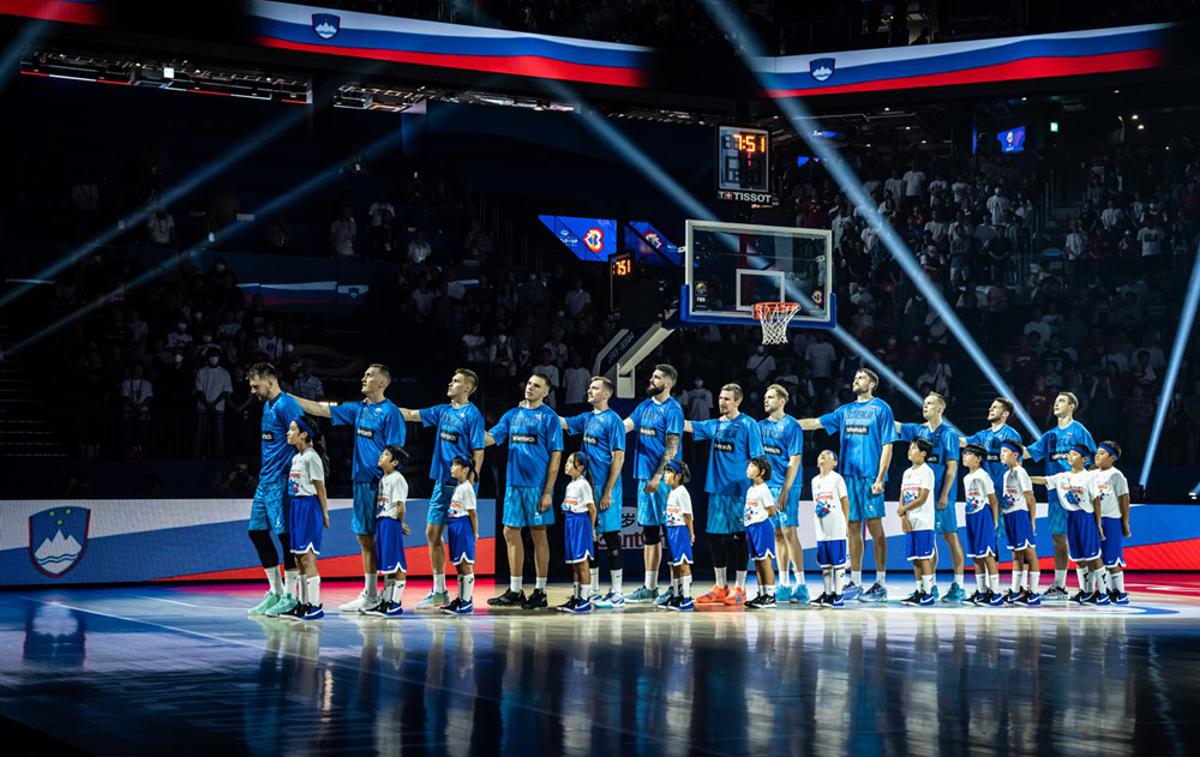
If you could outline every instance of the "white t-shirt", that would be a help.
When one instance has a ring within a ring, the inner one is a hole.
[[[905,195],[908,197],[918,197],[923,193],[926,180],[926,175],[923,171],[910,169],[903,175],[902,179],[905,184]]]
[[[408,493],[408,483],[399,470],[395,470],[381,478],[377,500],[378,518],[397,518],[399,514],[399,505],[407,501]]]
[[[684,516],[693,514],[692,504],[689,491],[683,485],[673,488],[668,496],[666,507],[666,526],[687,526]]]
[[[813,497],[815,530],[817,542],[843,540],[847,538],[847,526],[846,515],[842,505],[842,498],[848,498],[848,492],[843,477],[835,471],[831,471],[827,474],[820,474],[814,477],[811,482]]]
[[[1162,243],[1166,239],[1166,235],[1163,229],[1159,227],[1144,227],[1138,231],[1137,238],[1141,245],[1141,256],[1148,257],[1158,256],[1162,254]]]
[[[935,486],[934,475],[931,467],[925,463],[917,467],[910,467],[903,474],[901,490],[901,501],[905,506],[919,498],[921,489],[928,490],[929,494],[923,504],[915,509],[905,511],[913,531],[932,530],[934,523],[934,516],[933,493]]]
[[[1096,494],[1092,484],[1092,477],[1090,472],[1085,470],[1078,473],[1071,471],[1046,476],[1047,488],[1052,487],[1057,490],[1060,504],[1066,511],[1081,511],[1094,514],[1093,500]]]
[[[751,486],[746,495],[744,511],[744,525],[749,526],[769,519],[768,507],[774,507],[775,501],[766,483]]]
[[[473,486],[468,482],[464,482],[456,486],[448,511],[448,518],[459,518],[468,517],[469,511],[476,510],[476,495]]]
[[[974,514],[982,511],[990,506],[988,495],[995,495],[995,487],[990,475],[984,469],[980,468],[975,471],[967,474],[964,479],[965,510],[967,514]]]
[[[231,394],[233,389],[229,372],[224,367],[218,366],[205,366],[197,370],[194,385],[194,390],[202,395],[205,401],[211,403],[226,395]],[[214,412],[225,412],[225,399],[215,402]],[[197,410],[207,410],[206,406],[198,401]]]
[[[1004,514],[1019,511],[1028,511],[1027,500],[1024,493],[1032,491],[1032,483],[1026,470],[1019,465],[1008,470],[1004,476],[1004,488],[1002,505]]]
[[[293,456],[289,477],[292,497],[315,496],[317,492],[314,482],[325,480],[324,466],[319,454],[311,447],[310,447]]]
[[[1117,518],[1121,517],[1119,498],[1130,493],[1127,479],[1121,471],[1114,467],[1107,470],[1098,469],[1092,472],[1092,478],[1094,493],[1100,500],[1102,518]]]
[[[594,500],[592,488],[586,477],[582,476],[568,483],[562,508],[565,512],[574,513],[588,513],[588,504],[594,504]]]

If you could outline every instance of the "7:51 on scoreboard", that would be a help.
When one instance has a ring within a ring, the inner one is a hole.
[[[754,201],[762,201],[770,192],[769,182],[770,136],[767,130],[726,126],[719,126],[718,130],[717,151],[717,180],[718,198],[723,199]]]

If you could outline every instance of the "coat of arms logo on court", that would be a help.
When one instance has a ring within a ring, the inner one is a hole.
[[[77,565],[82,558],[86,549],[90,522],[90,509],[72,505],[52,508],[34,514],[29,517],[29,556],[35,568],[48,577],[59,578]]]
[[[825,82],[833,76],[835,69],[835,59],[831,57],[811,59],[809,65],[810,74],[817,82]]]
[[[337,35],[340,30],[340,17],[334,14],[320,13],[314,13],[312,16],[312,27],[315,33],[322,39],[327,40],[332,38]]]

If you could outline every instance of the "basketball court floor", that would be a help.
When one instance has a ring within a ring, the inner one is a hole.
[[[1200,575],[1130,575],[1134,602],[1126,608],[1062,607],[1006,609],[857,605],[841,610],[706,610],[687,615],[640,607],[586,616],[504,610],[459,618],[415,611],[396,621],[337,615],[310,624],[245,617],[261,588],[245,584],[11,591],[0,594],[0,711],[8,753],[309,754],[313,753],[651,755],[720,754],[960,754],[982,750],[1045,754],[1197,754],[1200,734]],[[360,585],[330,582],[322,593],[327,607],[349,600]],[[412,604],[428,588],[414,583],[405,597]],[[557,588],[550,599],[563,602],[568,590]],[[479,596],[491,596],[492,587],[481,582]]]

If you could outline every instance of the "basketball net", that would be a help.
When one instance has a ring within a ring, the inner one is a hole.
[[[763,335],[762,344],[768,345],[787,344],[787,331],[789,323],[802,306],[798,303],[784,302],[762,302],[754,304],[754,317],[761,323]]]

